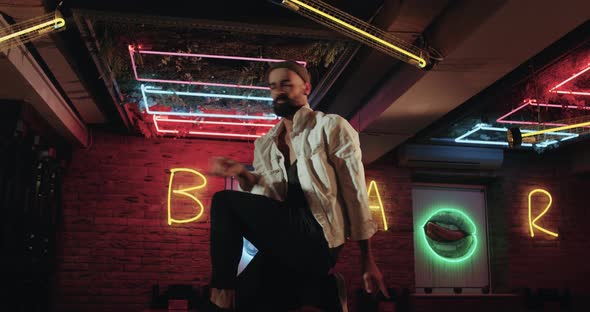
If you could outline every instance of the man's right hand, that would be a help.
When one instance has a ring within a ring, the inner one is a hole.
[[[210,173],[217,176],[227,177],[232,176],[238,176],[243,173],[245,169],[244,165],[229,158],[223,157],[215,157],[210,160]]]

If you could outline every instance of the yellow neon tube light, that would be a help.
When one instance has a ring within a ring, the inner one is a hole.
[[[535,223],[550,209],[552,202],[552,197],[550,193],[545,190],[541,189],[534,189],[529,193],[528,198],[528,210],[529,228],[531,237],[534,237],[534,228],[535,228],[551,236],[558,237],[558,234],[543,228]],[[549,198],[549,202],[545,208],[536,218],[532,219],[532,196],[536,193],[541,193],[545,194]]]
[[[423,57],[410,52],[390,43],[346,22],[305,3],[298,0],[283,0],[282,3],[288,8],[295,11],[299,11],[299,6],[340,25],[354,32],[372,40],[395,51],[404,55],[417,62],[418,67],[423,68],[427,66],[427,60]],[[375,26],[362,22],[366,24],[367,28],[371,28]]]
[[[370,205],[369,207],[372,209],[379,209],[381,212],[382,219],[383,221],[384,231],[388,231],[388,227],[386,217],[384,212],[384,208],[380,195],[376,182],[374,180],[370,182],[368,192],[369,197],[371,193],[371,191],[374,187],[376,194],[376,196],[378,200],[378,205]]]
[[[16,37],[37,31],[40,33],[47,32],[65,26],[65,20],[62,18],[55,18],[55,19],[40,24],[32,27],[27,28],[23,30],[7,35],[0,38],[0,43],[4,42]],[[52,28],[45,29],[50,26]]]
[[[204,207],[201,201],[193,195],[188,192],[203,188],[206,186],[207,182],[206,177],[202,174],[194,170],[186,168],[173,168],[171,172],[168,189],[167,209],[168,217],[168,223],[170,226],[173,222],[176,223],[186,223],[194,221],[200,218],[204,211]],[[177,194],[182,195],[188,197],[198,204],[201,210],[193,217],[188,219],[181,220],[172,218],[171,213],[171,200],[172,194]],[[199,185],[177,190],[172,190],[172,183],[176,172],[188,172],[198,176],[203,179],[203,183]]]
[[[66,23],[58,11],[53,12],[3,27],[0,27],[0,51],[5,52],[14,47],[20,46],[24,44],[43,37],[53,32],[58,32],[66,28],[65,27]]]
[[[590,126],[590,122],[582,122],[584,123],[580,123],[569,125],[546,129],[532,132],[524,133],[520,136],[525,137],[533,136],[537,135],[550,132],[554,132],[564,130],[583,127],[588,126]]]

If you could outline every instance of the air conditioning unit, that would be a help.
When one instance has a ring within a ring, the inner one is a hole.
[[[471,169],[476,170],[488,170],[499,169],[503,162],[504,149],[453,146],[408,144],[401,147],[398,154],[399,165],[404,167],[427,168]]]

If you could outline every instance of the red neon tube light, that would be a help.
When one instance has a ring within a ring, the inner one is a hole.
[[[587,66],[577,73],[574,74],[569,78],[563,81],[555,86],[548,91],[552,93],[566,94],[579,95],[583,95],[590,96],[590,92],[567,91],[561,90],[556,90],[568,82],[572,80],[581,75],[589,70],[590,70],[590,62]]]
[[[526,99],[523,104],[497,119],[496,122],[501,123],[519,124],[532,125],[540,125],[559,126],[563,126],[568,124],[560,123],[545,122],[525,121],[507,120],[506,118],[514,114],[529,105],[534,106],[543,107],[558,108],[579,109],[586,110],[590,110],[590,107],[581,107],[573,105],[546,104],[538,103],[533,99]]]

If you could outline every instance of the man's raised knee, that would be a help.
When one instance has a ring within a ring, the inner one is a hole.
[[[230,190],[223,190],[215,193],[212,198],[212,202],[211,207],[224,206],[229,202],[230,202],[236,191]]]

